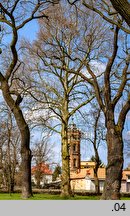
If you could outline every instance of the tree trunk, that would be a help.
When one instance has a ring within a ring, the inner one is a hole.
[[[99,183],[98,174],[98,167],[100,167],[96,165],[94,169],[94,177],[95,187],[95,191],[98,196],[100,193]]]
[[[94,145],[95,159],[94,175],[95,187],[95,191],[98,196],[100,193],[99,183],[98,174],[98,169],[100,165],[100,161],[98,151],[96,144],[97,140],[96,141],[97,137],[96,132],[97,134],[96,130],[97,126],[95,128],[95,134]],[[97,121],[96,126],[98,122],[98,117],[97,119]]]
[[[11,180],[11,186],[10,190],[11,188],[11,193],[14,193],[14,187],[15,183],[14,180],[14,175],[13,178]]]
[[[23,128],[22,124],[21,127],[22,125],[21,130],[22,128],[21,133],[21,139],[22,137],[21,144],[21,149],[22,165],[22,198],[26,199],[27,198],[31,197],[32,196],[31,179],[31,151],[29,147],[30,143],[30,132],[27,124],[25,124]]]
[[[12,112],[14,114],[16,122],[20,132],[21,138],[21,148],[22,166],[22,198],[26,199],[32,196],[31,181],[31,159],[30,140],[30,133],[29,128],[25,120],[22,112],[19,106],[16,102],[11,96],[8,83],[7,82],[3,76],[1,79],[1,87],[4,99]]]
[[[36,184],[37,188],[41,189],[39,188],[41,188],[41,183],[40,185],[41,181],[41,178],[42,174],[40,168],[38,168],[40,169],[36,171],[35,176],[36,180]]]
[[[62,123],[62,130],[61,134],[62,140],[62,150],[61,148],[62,156],[62,178],[61,195],[63,197],[69,197],[71,195],[70,180],[70,169],[69,158],[69,154],[68,137],[67,133],[68,131],[68,124],[66,123]]]
[[[121,16],[125,19],[126,23],[130,26],[130,2],[129,4],[128,0],[111,0],[111,2],[113,6],[118,13],[120,13]]]
[[[101,199],[106,200],[119,200],[120,198],[120,192],[122,175],[123,163],[123,146],[122,133],[118,127],[112,121],[107,123],[107,136],[108,154],[108,164],[106,170],[106,179],[104,187],[104,191],[102,195]]]
[[[99,185],[99,181],[97,175],[97,174],[94,175],[95,188],[95,192],[98,196],[100,193]]]

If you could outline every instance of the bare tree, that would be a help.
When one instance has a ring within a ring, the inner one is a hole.
[[[0,136],[2,141],[1,144],[0,159],[1,157],[1,171],[3,182],[3,186],[1,187],[6,187],[9,193],[10,193],[14,192],[15,180],[15,175],[19,167],[20,161],[19,154],[20,156],[20,145],[19,147],[20,142],[18,130],[15,124],[14,123],[12,116],[10,112],[6,106],[4,106],[4,111],[1,113],[3,117],[2,120],[1,125],[4,130],[1,130]],[[4,137],[4,141],[3,139],[2,137]],[[6,117],[5,115],[6,113]]]
[[[92,126],[92,131],[94,132],[90,132],[94,135],[91,137],[86,139],[92,144],[94,150],[94,154],[91,159],[91,160],[95,162],[94,171],[95,186],[95,190],[97,194],[100,194],[100,188],[98,176],[98,170],[102,165],[102,164],[99,153],[99,147],[104,140],[105,142],[105,127],[103,125],[103,119],[101,123],[101,121],[100,116],[101,118],[101,110],[98,108],[96,107],[90,111],[89,114],[90,117],[87,117],[86,120],[88,122],[87,124],[87,128],[88,126],[90,131]]]
[[[103,61],[105,66],[104,71],[103,80],[102,78],[103,84],[100,83],[95,70],[95,67],[93,67],[91,59],[91,50],[90,53],[89,58],[87,58],[85,64],[87,73],[90,73],[91,79],[80,71],[79,74],[83,78],[93,86],[96,96],[99,105],[104,114],[105,118],[105,124],[107,131],[106,137],[108,149],[108,164],[106,170],[106,179],[104,191],[101,199],[120,199],[120,191],[122,174],[123,162],[123,143],[122,134],[124,127],[126,116],[130,109],[130,104],[129,81],[130,77],[129,68],[129,49],[128,38],[129,28],[125,25],[121,16],[114,11],[112,5],[110,5],[108,1],[83,1],[83,5],[87,8],[97,13],[102,18],[107,21],[108,28],[110,29],[108,34],[107,30],[106,33],[108,36],[113,34],[113,39],[111,38],[112,44],[108,38],[108,47],[104,46],[103,50],[106,51],[106,55],[104,51],[103,55],[100,54],[102,47],[98,48],[98,55],[95,53],[97,57],[97,61],[99,64]],[[117,107],[121,107],[120,108],[117,113]],[[122,29],[126,34],[121,32]],[[88,12],[88,10],[85,11]]]
[[[69,12],[61,7],[56,6],[55,11],[48,11],[49,21],[44,22],[40,20],[40,28],[39,37],[37,41],[32,45],[27,45],[29,50],[29,58],[32,58],[32,65],[29,65],[27,70],[32,72],[35,78],[31,78],[32,86],[30,94],[35,100],[43,105],[43,109],[49,108],[50,112],[50,118],[57,119],[58,125],[60,124],[61,131],[52,124],[47,126],[51,129],[61,133],[62,170],[62,196],[67,196],[71,195],[70,184],[69,155],[68,134],[67,136],[68,128],[68,124],[71,116],[72,116],[82,107],[91,101],[94,97],[92,92],[78,75],[77,73],[81,68],[80,62],[75,62],[75,60],[80,53],[80,49],[78,49],[79,43],[80,43],[79,38],[81,35],[80,30],[78,30],[79,26],[76,26],[76,17],[73,11]],[[76,74],[71,74],[71,70],[74,67]],[[37,77],[35,71],[37,71]]]
[[[41,186],[41,180],[43,179],[44,175],[43,170],[41,170],[42,166],[43,164],[44,166],[47,162],[51,162],[52,159],[54,154],[53,149],[54,145],[50,144],[48,140],[48,138],[43,138],[43,140],[42,141],[37,143],[37,142],[33,145],[32,152],[33,157],[32,162],[36,165],[37,169],[35,173],[35,178],[37,183],[37,187],[40,188]]]
[[[9,52],[7,52],[7,47],[2,46],[1,54],[2,60],[2,66],[0,69],[0,80],[1,86],[0,86],[4,99],[15,117],[21,136],[21,145],[22,167],[22,197],[25,198],[32,196],[31,183],[31,161],[30,138],[30,133],[28,125],[25,119],[21,109],[20,105],[23,99],[21,93],[15,89],[14,81],[15,83],[14,74],[17,72],[21,65],[19,61],[19,53],[18,42],[19,30],[23,28],[26,24],[35,19],[47,17],[43,12],[46,7],[46,2],[38,0],[34,1],[10,0],[1,1],[0,5],[1,13],[0,17],[0,21],[3,25],[4,30],[2,32],[5,39],[9,32],[11,34],[11,38],[9,41]],[[42,10],[42,15],[41,13]]]
[[[6,130],[6,126],[5,122],[1,122],[0,127],[0,187],[4,188],[2,187],[6,186],[6,183],[4,178],[3,165],[3,146],[5,145],[6,141],[6,134],[7,136]]]
[[[111,1],[103,0],[83,0],[82,3],[86,6],[92,10],[96,12],[104,19],[110,22],[111,24],[113,21],[114,25],[116,23],[117,25],[120,23],[117,23],[113,20],[110,17],[110,16],[114,15],[118,13],[119,13],[128,25],[129,27],[130,25],[130,2],[127,0],[109,0]],[[79,0],[68,0],[69,4],[77,6],[76,5],[76,3],[81,1]],[[113,7],[114,11],[112,10],[111,12],[111,4]],[[95,4],[97,4],[97,7],[95,7]],[[104,15],[103,11],[103,9],[105,13],[106,12]],[[107,13],[108,15],[107,17]]]
[[[114,34],[113,43],[112,53],[110,57],[107,56],[108,60],[106,66],[103,78],[104,80],[104,86],[101,87],[93,69],[91,66],[89,61],[86,61],[85,64],[87,70],[93,79],[89,79],[80,72],[81,77],[82,77],[93,86],[96,96],[99,105],[104,114],[105,118],[105,123],[107,130],[107,134],[106,138],[108,147],[108,165],[106,169],[106,180],[104,192],[101,199],[119,199],[120,195],[120,190],[122,174],[123,160],[123,146],[122,133],[124,126],[126,116],[130,109],[130,96],[127,84],[129,80],[129,74],[128,47],[127,43],[125,40],[126,49],[124,53],[124,59],[122,55],[122,62],[117,54],[119,49],[119,30],[117,26],[114,30]],[[120,100],[122,100],[122,105],[118,114],[118,116],[115,120],[115,112]],[[125,94],[125,101],[123,100],[122,95]],[[120,45],[121,47],[121,40]]]
[[[120,190],[122,173],[123,161],[123,147],[122,132],[124,127],[126,116],[130,109],[130,102],[129,85],[128,87],[130,77],[129,76],[129,52],[128,39],[123,39],[128,37],[126,34],[122,35],[122,42],[121,39],[121,33],[120,29],[129,34],[130,32],[129,28],[124,21],[124,18],[129,26],[129,7],[130,3],[127,1],[111,1],[113,5],[117,11],[115,11],[110,2],[106,1],[89,1],[85,0],[87,1],[83,1],[83,5],[87,8],[96,13],[102,18],[107,21],[110,28],[114,33],[113,46],[111,50],[112,54],[104,55],[107,60],[105,62],[106,66],[104,76],[104,88],[101,88],[95,73],[90,64],[90,58],[85,63],[87,71],[91,74],[92,80],[90,80],[82,74],[81,77],[82,77],[93,86],[96,94],[97,101],[105,116],[105,122],[107,130],[107,134],[108,156],[108,164],[106,172],[106,182],[104,192],[101,199],[120,199]],[[121,106],[117,116],[117,107]],[[122,14],[126,13],[125,16]],[[119,12],[120,14],[116,13]]]
[[[129,27],[130,25],[130,20],[129,15],[130,17],[130,12],[129,7],[130,9],[130,3],[126,0],[117,0],[119,1],[113,0],[109,1],[105,0],[97,0],[99,1],[91,0],[92,1],[87,0],[83,0],[83,4],[84,6],[98,14],[99,16],[108,22],[113,25],[115,25],[119,28],[123,30],[124,32],[129,33],[130,33]],[[124,21],[125,19],[126,23]],[[128,26],[126,24],[127,22]]]

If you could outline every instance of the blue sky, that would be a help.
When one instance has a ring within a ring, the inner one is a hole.
[[[19,31],[19,38],[21,39],[23,37],[31,41],[33,41],[35,39],[39,28],[38,29],[37,21],[35,20],[26,25],[23,29]],[[93,153],[93,149],[91,145],[87,143],[87,141],[82,140],[81,143],[81,159],[84,160],[90,159],[90,158]],[[56,152],[55,157],[56,162],[59,163],[61,159],[61,155],[60,157],[61,151],[60,142],[60,138],[58,134],[56,134],[50,139],[50,143],[51,142],[55,143],[55,146],[54,151]],[[107,149],[105,145],[104,146],[100,146],[99,151],[100,156],[102,161],[106,164],[107,162]],[[36,132],[36,130],[35,129],[34,140],[36,137],[36,139],[41,137],[41,132]],[[125,126],[127,129],[128,130],[130,130],[130,118],[127,118],[127,122]],[[129,158],[125,158],[124,166],[126,167],[129,162],[130,164],[130,160]],[[126,129],[124,132],[125,133],[126,133]]]
[[[20,38],[24,37],[30,41],[33,41],[35,39],[39,28],[36,20],[34,20],[26,24],[23,28],[19,30],[19,36]]]
[[[19,39],[21,39],[23,37],[29,40],[29,41],[33,41],[36,37],[38,30],[38,28],[37,21],[35,20],[31,22],[24,26],[24,28],[19,30]],[[92,146],[87,143],[87,141],[81,140],[81,159],[84,160],[89,160],[93,153],[93,149]],[[61,158],[61,148],[60,139],[59,135],[55,134],[51,139],[50,137],[50,142],[55,143],[55,149],[54,147],[55,154],[55,158],[54,160],[58,163],[60,162]],[[102,161],[106,164],[107,162],[107,148],[105,146],[101,146],[99,149],[99,153]],[[41,132],[40,132],[35,129],[34,131],[33,138],[34,139],[41,139]],[[125,125],[130,132],[130,118],[128,118],[127,121],[126,125]],[[125,161],[124,166],[126,167],[129,162],[130,164],[130,159],[126,158]]]

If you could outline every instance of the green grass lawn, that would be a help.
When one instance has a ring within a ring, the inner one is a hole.
[[[60,196],[60,195],[43,194],[42,194],[34,194],[33,197],[28,199],[29,200],[65,200],[61,197]],[[0,200],[22,200],[21,195],[20,193],[14,193],[10,195],[11,194],[5,193],[0,193]],[[69,199],[74,200],[97,200],[100,198],[96,196],[80,196],[76,195],[73,197]]]
[[[65,200],[59,196],[61,195],[42,194],[34,194],[33,197],[28,199],[29,200]],[[10,195],[11,194],[5,193],[0,193],[0,200],[22,200],[21,195],[20,193],[14,193]],[[68,200],[98,200],[101,198],[98,196],[80,196],[76,195],[70,199]],[[127,197],[123,198],[122,196],[122,200],[130,200],[130,196],[129,198]]]

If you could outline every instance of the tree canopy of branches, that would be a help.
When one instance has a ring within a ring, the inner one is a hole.
[[[30,132],[29,127],[23,114],[21,105],[23,101],[23,96],[29,93],[35,102],[43,105],[44,110],[50,110],[49,117],[58,119],[61,125],[62,151],[62,196],[70,196],[69,154],[68,137],[68,125],[70,118],[85,105],[91,101],[96,97],[97,102],[105,117],[105,124],[107,131],[106,138],[108,150],[108,164],[106,170],[106,181],[102,199],[119,199],[121,183],[123,163],[123,139],[122,134],[124,127],[126,116],[130,109],[130,93],[129,89],[130,83],[130,51],[128,35],[130,32],[129,27],[130,23],[129,18],[130,11],[129,7],[130,3],[124,0],[120,1],[92,0],[88,0],[68,2],[72,5],[77,3],[76,7],[70,7],[66,8],[64,2],[54,6],[47,10],[50,1],[34,0],[36,1],[8,0],[0,2],[1,15],[0,16],[1,31],[0,64],[0,87],[4,99],[14,116],[20,132],[21,138],[22,174],[22,195],[24,199],[32,196],[31,183],[31,161],[30,138]],[[44,17],[46,21],[40,20],[40,29],[37,40],[33,44],[25,43],[20,46],[19,41],[19,31],[30,21]],[[26,51],[25,57],[20,57],[21,47],[28,45]],[[20,77],[20,73],[23,69],[25,72],[25,77]],[[57,0],[52,2],[54,4],[60,2]],[[5,37],[12,35],[9,39]],[[52,130],[52,125],[48,125]],[[46,16],[44,13],[46,8]]]
[[[1,15],[0,14],[1,31],[2,37],[1,42],[1,51],[0,80],[1,86],[0,86],[3,96],[3,97],[10,109],[14,115],[21,135],[21,144],[22,166],[22,179],[23,183],[22,188],[22,197],[27,198],[32,195],[31,184],[31,161],[30,138],[30,133],[28,125],[25,119],[21,109],[20,105],[23,99],[21,93],[16,89],[15,82],[16,81],[14,77],[21,65],[21,63],[19,60],[19,49],[18,45],[19,39],[19,30],[23,28],[26,24],[35,19],[42,18],[47,18],[43,11],[46,6],[46,1],[35,0],[35,1],[9,0],[1,1],[0,5]],[[11,35],[10,40],[6,39],[7,35]],[[42,10],[42,15],[41,13]]]
[[[117,27],[123,30],[123,31],[129,33],[130,35],[130,27],[129,29],[130,23],[130,3],[126,0],[117,0],[119,1],[113,0],[109,1],[105,0],[99,0],[97,1],[93,0],[91,1],[87,0],[83,0],[83,4],[84,6],[98,14],[99,16],[111,24],[114,25],[119,26]],[[125,20],[126,22],[123,21]],[[126,24],[127,22],[127,26]]]
[[[111,0],[111,2],[116,11],[125,19],[126,23],[130,26],[130,2],[129,4],[128,0]]]
[[[73,11],[68,12],[60,6],[55,7],[55,12],[50,9],[47,14],[49,16],[49,20],[44,21],[40,21],[40,30],[38,40],[32,45],[28,45],[28,49],[30,54],[28,59],[32,58],[32,64],[28,66],[28,70],[30,70],[34,76],[34,81],[31,75],[31,80],[33,88],[31,88],[30,95],[38,102],[43,103],[43,108],[47,106],[51,111],[50,118],[57,118],[61,126],[62,152],[62,195],[67,196],[71,193],[69,181],[70,177],[69,172],[69,148],[67,135],[68,125],[71,116],[72,116],[82,107],[91,101],[94,97],[92,92],[85,83],[83,79],[78,76],[78,70],[80,72],[81,64],[74,61],[80,53],[79,45],[80,41],[79,39],[81,36],[80,30],[78,30],[79,26],[76,26],[75,22],[76,16]],[[71,74],[72,67],[75,70],[76,74]],[[54,130],[52,126],[46,125],[50,128]],[[85,53],[82,61],[83,62],[85,57]]]
[[[90,80],[88,76],[85,76],[80,70],[79,75],[83,78],[93,86],[96,96],[99,105],[104,114],[105,118],[105,123],[107,131],[107,135],[106,137],[108,148],[108,165],[106,169],[106,179],[104,191],[102,197],[104,199],[119,199],[120,195],[121,179],[122,175],[123,159],[123,143],[122,134],[124,127],[126,116],[130,109],[130,103],[129,82],[130,78],[129,67],[129,42],[128,35],[130,32],[129,28],[124,21],[124,18],[129,26],[128,17],[125,19],[119,8],[121,4],[124,5],[122,10],[126,11],[127,16],[129,12],[128,8],[126,10],[125,4],[129,6],[128,1],[111,1],[117,10],[115,10],[110,2],[106,1],[90,1],[84,0],[83,4],[86,8],[95,13],[103,20],[107,21],[106,24],[109,28],[109,36],[113,34],[113,40],[111,37],[111,43],[109,38],[104,45],[104,50],[106,50],[107,54],[100,54],[102,47],[98,48],[98,53],[97,57],[98,61],[104,62],[104,74],[102,80],[102,85],[97,78],[95,71],[91,64],[91,49],[89,55],[90,58],[87,58],[85,63],[86,71],[90,74],[91,78]],[[109,47],[110,49],[105,48],[107,43],[109,44],[107,48]],[[117,113],[117,107],[121,106],[120,108]],[[88,11],[86,9],[86,14]],[[114,3],[117,2],[117,4]]]
[[[97,13],[97,14],[110,23],[116,25],[128,33],[130,33],[130,32],[129,28],[125,27],[122,26],[124,20],[126,22],[129,27],[130,25],[130,2],[127,0],[109,0],[111,1],[103,0],[83,0],[82,3],[83,5]],[[76,3],[79,2],[80,2],[80,0],[66,0],[70,3],[69,4],[76,6]],[[121,18],[122,16],[122,20],[116,19],[120,17],[118,16],[119,14]]]
[[[128,44],[126,39],[127,35],[121,42],[120,38],[121,36],[118,27],[115,27],[113,35],[113,43],[111,49],[112,54],[103,57],[106,58],[105,69],[103,77],[103,86],[100,85],[98,80],[93,69],[90,64],[89,60],[86,61],[85,64],[87,72],[91,75],[91,80],[86,76],[80,72],[81,77],[82,77],[93,86],[96,96],[98,103],[104,114],[105,118],[105,123],[107,130],[107,135],[106,140],[107,138],[108,152],[108,164],[106,172],[106,183],[103,195],[103,199],[115,199],[119,198],[119,194],[121,181],[123,162],[123,147],[122,132],[124,127],[125,119],[127,114],[130,109],[130,96],[128,84],[130,79],[129,75]],[[117,119],[115,116],[116,108],[122,100],[122,105],[118,114]],[[125,45],[124,55],[123,57],[121,49]],[[124,96],[124,100],[122,96]],[[115,172],[116,169],[116,174]]]

